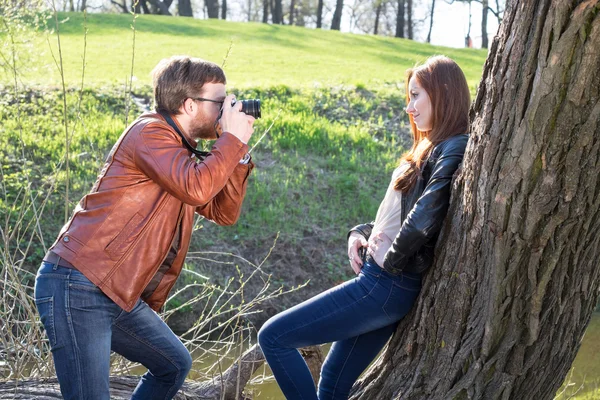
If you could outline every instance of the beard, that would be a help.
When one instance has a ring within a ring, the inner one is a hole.
[[[196,119],[193,122],[190,128],[190,137],[195,140],[207,140],[216,139],[216,132],[215,127],[216,121],[211,121],[205,118],[201,115],[198,115]]]

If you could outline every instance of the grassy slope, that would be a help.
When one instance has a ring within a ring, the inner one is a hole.
[[[464,69],[472,88],[478,83],[486,53],[482,50],[454,49],[432,46],[403,39],[388,38],[365,35],[343,34],[337,31],[319,30],[254,23],[236,23],[219,20],[201,20],[160,16],[140,15],[136,21],[136,52],[134,74],[140,84],[150,84],[149,73],[159,60],[174,54],[188,54],[221,63],[232,41],[234,46],[225,66],[230,84],[236,87],[260,87],[283,84],[293,87],[311,86],[317,82],[323,85],[342,83],[373,84],[402,81],[405,69],[433,54],[445,54],[455,59]],[[88,85],[123,84],[130,73],[132,48],[132,16],[91,14],[86,18],[88,27],[86,81]],[[61,13],[59,19],[64,22],[59,24],[67,84],[78,85],[81,79],[81,62],[83,51],[83,15],[79,13]],[[35,46],[41,51],[39,62],[43,65],[51,65],[50,71],[45,68],[28,75],[26,81],[56,86],[60,81],[52,60],[45,37],[39,37]],[[56,37],[52,36],[50,41],[57,55]],[[49,26],[55,22],[49,19]]]

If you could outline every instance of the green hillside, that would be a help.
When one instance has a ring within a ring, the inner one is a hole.
[[[455,59],[465,71],[471,87],[475,87],[479,80],[487,52],[483,50],[444,48],[402,39],[342,33],[335,31],[252,23],[237,23],[218,20],[201,20],[178,17],[139,15],[135,21],[135,48],[134,73],[137,85],[150,83],[149,73],[160,59],[176,54],[187,54],[207,59],[221,64],[231,44],[233,44],[226,66],[229,84],[236,87],[252,87],[284,84],[291,87],[311,87],[316,84],[324,85],[341,84],[363,84],[370,85],[402,81],[405,69],[433,54],[445,54]],[[133,40],[133,16],[126,14],[87,14],[87,33],[85,82],[88,87],[110,84],[123,85],[131,71]],[[84,15],[80,13],[59,13],[59,30],[66,81],[68,85],[79,85],[81,81],[81,70],[84,45]],[[23,70],[22,75],[26,82],[50,86],[60,84],[59,75],[51,53],[58,57],[56,26],[54,19],[48,19],[48,28],[54,31],[50,34],[40,33],[33,42],[31,70]]]

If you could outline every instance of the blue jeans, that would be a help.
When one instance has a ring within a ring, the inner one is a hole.
[[[36,277],[35,292],[35,301],[49,340],[62,395],[66,399],[110,399],[109,386],[109,374],[111,349],[130,360],[144,365],[149,370],[142,377],[133,394],[131,399],[172,399],[182,385],[192,365],[191,356],[183,344],[158,315],[145,303],[139,300],[131,312],[125,312],[77,270],[66,268],[43,262]]]
[[[258,340],[268,363],[281,389],[288,400],[294,399],[311,400],[347,399],[353,384],[384,346],[395,330],[400,320],[408,313],[416,299],[421,287],[421,275],[407,273],[397,276],[388,273],[375,263],[365,262],[360,273],[356,278],[322,293],[275,316],[265,323],[258,334]],[[308,368],[297,348],[319,344],[334,342],[323,365],[317,392]]]

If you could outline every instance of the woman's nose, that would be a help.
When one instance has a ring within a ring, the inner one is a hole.
[[[411,114],[414,112],[414,106],[413,108],[412,103],[410,103],[406,106],[405,111],[406,113]]]

